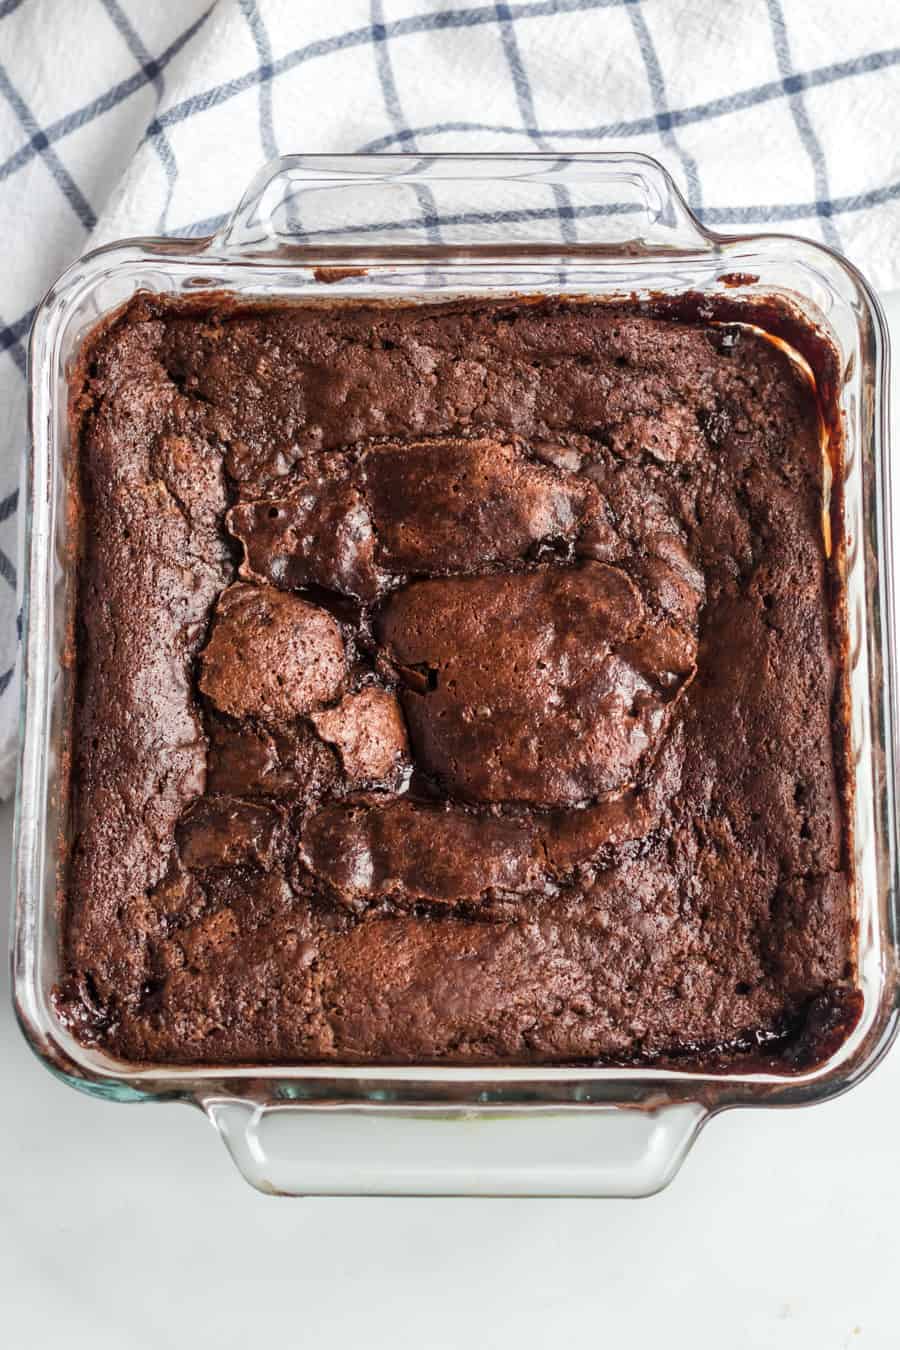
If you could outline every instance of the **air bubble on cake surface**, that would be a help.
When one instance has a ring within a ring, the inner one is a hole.
[[[375,686],[367,686],[355,693],[347,693],[338,705],[312,714],[311,719],[319,735],[338,751],[350,787],[392,782],[408,758],[409,748],[404,719],[396,695]]]
[[[369,599],[378,593],[381,576],[374,559],[374,536],[368,508],[361,494],[347,476],[346,467],[338,462],[328,474],[293,481],[282,493],[232,507],[227,516],[228,529],[244,546],[245,556],[240,575],[252,580],[262,580],[290,590],[314,584],[360,599]]]
[[[530,820],[471,815],[460,808],[414,802],[402,797],[383,803],[332,803],[319,810],[306,822],[301,836],[300,859],[306,868],[333,890],[347,905],[380,898],[406,903],[429,902],[447,905],[479,901],[487,892],[522,893],[542,887],[544,880],[536,834]]]
[[[394,572],[467,572],[492,562],[513,560],[527,555],[532,546],[546,539],[571,539],[577,534],[588,507],[597,499],[592,484],[531,461],[514,444],[485,440],[442,440],[375,446],[364,455],[363,473],[375,527],[378,561]]]
[[[373,797],[328,803],[306,818],[300,835],[299,862],[340,901],[352,908],[384,901],[407,906],[430,904],[441,906],[469,905],[527,895],[538,901],[565,885],[581,865],[593,865],[595,872],[615,864],[622,848],[652,830],[658,811],[648,798],[628,793],[587,808],[518,815],[475,815],[458,806],[400,798],[384,801]]]
[[[345,652],[340,628],[330,613],[286,591],[239,582],[225,589],[217,604],[209,639],[201,657],[200,689],[221,712],[239,719],[254,717],[272,724],[288,722],[338,698],[343,691],[346,673]]]
[[[693,634],[674,625],[660,627],[631,578],[620,569],[589,561],[573,568],[551,567],[530,573],[416,582],[391,597],[382,619],[380,635],[397,666],[434,672],[427,685],[404,689],[402,697],[417,765],[438,780],[449,794],[475,802],[515,801],[535,805],[575,806],[637,782],[666,724],[677,696],[693,674],[697,645]]]

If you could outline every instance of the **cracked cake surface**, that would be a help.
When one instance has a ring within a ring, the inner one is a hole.
[[[752,1054],[799,1064],[852,1022],[855,970],[841,714],[843,637],[822,527],[823,471],[815,391],[786,353],[750,327],[658,316],[635,304],[464,301],[435,307],[235,305],[213,296],[179,304],[143,295],[89,338],[72,390],[81,530],[71,745],[70,828],[62,872],[63,966],[56,1005],[78,1036],[129,1060],[159,1062],[677,1062],[697,1069]]]

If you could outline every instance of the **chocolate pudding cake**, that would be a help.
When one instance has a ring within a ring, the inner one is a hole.
[[[788,1065],[807,1061],[847,1030],[855,1004],[853,914],[845,794],[841,607],[823,525],[823,461],[814,384],[780,346],[751,326],[654,314],[651,306],[565,301],[461,302],[439,306],[237,305],[215,294],[184,304],[141,295],[88,339],[73,385],[74,500],[81,526],[71,743],[70,828],[62,866],[63,972],[56,1003],[76,1035],[132,1062],[669,1063],[700,1069],[760,1054]]]

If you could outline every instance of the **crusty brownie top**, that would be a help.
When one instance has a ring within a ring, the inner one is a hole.
[[[822,469],[814,391],[782,351],[748,328],[649,317],[638,309],[586,303],[467,303],[431,308],[232,308],[214,299],[189,313],[145,296],[90,340],[76,397],[84,539],[79,578],[72,790],[73,835],[65,885],[65,970],[58,1004],[78,1033],[131,1060],[644,1061],[677,1055],[696,1068],[751,1049],[790,1058],[811,1021],[831,1025],[852,999],[852,913],[841,790],[840,649],[821,528]]]

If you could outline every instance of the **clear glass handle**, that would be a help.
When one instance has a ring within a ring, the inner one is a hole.
[[[335,1106],[260,1105],[237,1098],[210,1098],[202,1104],[245,1179],[262,1192],[289,1195],[403,1195],[639,1197],[657,1192],[673,1178],[710,1113],[699,1103],[674,1104],[654,1109],[615,1106],[565,1110],[458,1112]]]
[[[213,242],[214,253],[263,257],[299,246],[367,248],[374,233],[396,245],[436,248],[458,245],[467,252],[480,246],[538,245],[564,248],[597,240],[600,218],[605,251],[629,245],[680,252],[709,252],[717,242],[691,212],[670,175],[656,160],[640,154],[582,153],[563,156],[550,154],[412,155],[294,155],[272,160],[255,176],[230,220]]]

